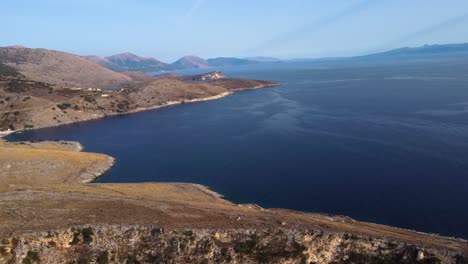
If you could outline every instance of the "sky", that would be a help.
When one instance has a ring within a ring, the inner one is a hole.
[[[418,46],[427,44],[468,43],[468,0],[255,0],[175,0],[169,1],[153,0],[0,0],[1,17],[0,46],[21,45],[33,48],[45,48],[65,51],[81,55],[95,55],[106,56],[123,52],[130,52],[143,56],[154,57],[169,63],[185,55],[195,55],[206,58],[223,56],[227,57],[270,56],[284,59],[353,56],[383,51],[406,46]]]

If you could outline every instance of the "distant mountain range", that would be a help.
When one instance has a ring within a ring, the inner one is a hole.
[[[87,60],[74,60],[74,65],[84,65],[84,62],[89,61],[116,72],[124,73],[126,75],[120,75],[110,72],[106,72],[105,76],[110,76],[108,83],[102,83],[103,86],[107,86],[124,81],[128,76],[128,72],[133,72],[137,71],[144,72],[170,71],[183,69],[206,68],[216,68],[228,66],[237,66],[267,63],[302,61],[307,62],[362,62],[404,60],[458,59],[468,57],[468,43],[463,44],[427,45],[419,47],[405,47],[384,52],[360,56],[340,58],[329,58],[282,60],[270,57],[249,57],[245,58],[223,57],[205,59],[195,56],[185,56],[172,63],[166,63],[151,57],[143,57],[127,52],[106,57],[102,57],[94,55],[88,56],[82,56]],[[18,60],[26,60],[31,63],[32,59],[38,60],[41,58],[48,63],[36,63],[42,65],[52,64],[47,68],[58,67],[60,62],[70,60],[75,57],[55,51],[50,51],[43,49],[31,49],[17,45],[13,46],[0,48],[0,63],[3,59],[4,64],[14,63]],[[60,83],[59,73],[56,79],[52,80],[57,71],[51,70],[50,74],[40,77],[43,79],[47,78],[46,82],[53,83]],[[18,61],[18,67],[24,67],[23,71],[28,71],[33,75],[37,65],[33,66],[32,64],[22,65]],[[85,85],[83,80],[77,81],[81,85]],[[92,64],[88,67],[82,67],[88,69],[92,69]],[[101,71],[96,69],[93,73],[97,73]],[[134,73],[130,74],[135,77]]]
[[[102,57],[94,55],[84,56],[83,57],[91,61],[109,69],[120,72],[133,71],[153,72],[158,71],[178,70],[183,69],[204,68],[245,65],[263,63],[279,62],[281,60],[275,58],[267,57],[236,58],[230,57],[222,57],[205,59],[195,56],[185,56],[172,63],[165,63],[154,58],[146,58],[127,52],[106,57]]]
[[[384,52],[354,57],[351,59],[381,60],[379,59],[434,59],[442,57],[449,58],[455,58],[468,55],[468,42],[463,44],[456,44],[434,45],[426,45],[418,47],[406,47],[392,50]]]
[[[141,71],[148,72],[152,71],[169,70],[175,69],[175,67],[169,64],[160,61],[156,59],[152,58],[141,57],[131,53],[127,52],[106,57],[102,57],[94,55],[88,56],[83,57],[98,64],[114,71],[122,72],[127,71]]]
[[[177,68],[183,69],[198,68],[209,68],[210,66],[207,60],[204,59],[196,56],[185,56],[173,63],[171,64]]]
[[[357,61],[368,62],[375,61],[410,60],[420,60],[443,59],[451,59],[464,58],[468,56],[468,43],[464,43],[462,44],[426,45],[418,47],[405,47],[383,52],[351,57],[336,57],[314,58],[301,58],[290,60],[288,61],[305,62],[346,62]]]

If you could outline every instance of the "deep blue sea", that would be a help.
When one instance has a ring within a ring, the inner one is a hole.
[[[85,150],[109,154],[117,159],[115,167],[97,182],[190,182],[206,185],[235,203],[256,203],[264,207],[279,207],[307,211],[346,215],[356,219],[423,231],[468,238],[468,62],[425,62],[421,63],[359,65],[349,64],[283,63],[222,69],[230,77],[265,79],[281,82],[279,87],[240,92],[220,100],[169,107],[163,109],[10,135],[9,140],[63,139],[80,141],[85,145]]]

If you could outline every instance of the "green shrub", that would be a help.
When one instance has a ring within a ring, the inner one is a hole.
[[[40,259],[38,253],[33,251],[29,251],[28,250],[27,255],[23,260],[22,263],[24,264],[28,264],[39,263],[40,261]]]
[[[83,241],[85,244],[89,244],[94,241],[93,240],[92,236],[94,235],[93,229],[91,227],[85,228],[81,231],[83,237]]]

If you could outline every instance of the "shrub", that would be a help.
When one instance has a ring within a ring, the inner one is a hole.
[[[93,229],[90,227],[82,229],[83,242],[86,244],[88,244],[92,242],[93,240],[92,236],[94,235]]]
[[[26,256],[23,260],[22,263],[24,264],[28,264],[39,263],[40,260],[39,257],[38,253],[33,251],[28,251]]]
[[[57,107],[62,110],[63,110],[67,109],[71,107],[71,104],[67,103],[63,103],[61,104],[57,104]]]
[[[108,254],[109,255],[107,251],[102,252],[98,257],[97,256],[96,263],[101,264],[105,264],[109,263],[109,258]]]

